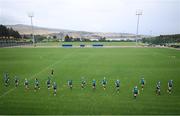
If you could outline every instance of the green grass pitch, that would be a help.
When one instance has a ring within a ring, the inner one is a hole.
[[[12,48],[0,48],[0,114],[76,114],[180,114],[180,51],[172,49],[152,48]],[[53,96],[53,89],[48,90],[45,83],[52,67],[54,70],[54,76],[52,80],[57,82],[58,89],[57,90],[57,96]],[[141,75],[144,75],[146,83],[143,93],[142,90],[136,100],[133,98],[132,89],[136,84],[140,90],[140,83]],[[11,81],[10,87],[5,87],[3,83],[3,74],[5,71],[9,72]],[[170,95],[166,92],[167,88],[167,83],[171,78],[174,82],[173,93]],[[155,93],[156,81],[161,80],[161,95],[157,96]],[[34,93],[34,79],[37,77],[40,81],[40,85],[41,89]],[[114,81],[119,78],[121,82],[120,93],[116,93]],[[104,76],[108,79],[107,89],[104,91],[100,83]],[[15,88],[13,79],[14,74],[18,76],[20,80],[20,84],[18,88]],[[82,90],[80,86],[82,76],[86,79],[87,83],[86,89]],[[23,85],[25,77],[30,80],[30,89],[26,90]],[[73,87],[72,92],[67,86],[67,82],[70,78],[73,80]],[[94,92],[92,89],[92,81],[93,77],[97,82],[97,88]]]

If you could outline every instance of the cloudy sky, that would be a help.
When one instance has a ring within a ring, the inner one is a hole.
[[[28,17],[28,13],[33,12],[35,16],[33,20],[34,21],[34,25],[39,26],[45,27],[65,29],[78,30],[88,31],[111,32],[119,32],[136,33],[137,17],[135,14],[137,9],[143,9],[143,14],[140,18],[139,34],[150,34],[154,35],[165,34],[169,34],[180,33],[180,0],[0,0],[0,24],[30,24],[30,20]]]

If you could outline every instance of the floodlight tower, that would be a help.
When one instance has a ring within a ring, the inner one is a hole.
[[[139,21],[140,17],[142,14],[142,10],[137,10],[136,13],[137,17],[138,15],[137,24],[136,37],[136,45],[137,47],[137,42],[139,29]]]
[[[35,40],[34,33],[33,20],[34,14],[33,13],[29,13],[28,15],[31,20],[31,23],[32,35],[33,46],[35,47]]]

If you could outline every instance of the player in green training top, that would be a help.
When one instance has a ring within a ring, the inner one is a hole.
[[[16,75],[15,78],[15,87],[18,87],[19,83],[19,81]]]
[[[120,82],[119,80],[118,80],[115,81],[116,90],[119,94]]]
[[[72,90],[73,84],[72,80],[69,80],[68,83],[69,88]]]
[[[173,85],[173,80],[169,80],[168,83],[168,88],[167,92],[170,94],[171,94]]]
[[[81,87],[82,89],[85,88],[86,82],[84,79],[85,78],[82,78],[81,83]]]
[[[156,94],[159,95],[160,95],[160,81],[158,81],[156,85]]]
[[[96,88],[96,80],[94,79],[93,78],[92,85],[93,90],[97,89]]]
[[[5,73],[4,76],[4,83],[6,87],[9,85],[9,81],[10,81],[8,73]]]
[[[144,78],[141,78],[140,82],[141,84],[141,88],[143,92],[144,89],[145,82]]]
[[[26,89],[29,89],[29,83],[27,79],[25,77],[25,80],[24,84]]]
[[[39,82],[37,78],[35,78],[35,88],[34,86],[35,91],[38,89],[40,89]]]
[[[57,89],[57,85],[55,81],[53,84],[54,94],[55,97],[56,95]]]
[[[139,93],[139,91],[136,85],[133,90],[133,93],[135,100],[136,98]]]
[[[47,83],[47,88],[50,89],[51,83],[51,81],[49,77],[48,78],[47,82],[46,85]]]
[[[102,81],[102,84],[104,91],[106,88],[107,81],[105,77],[104,78]]]

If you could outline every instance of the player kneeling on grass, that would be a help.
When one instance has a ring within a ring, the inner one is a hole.
[[[8,74],[9,73],[5,73],[4,76],[4,83],[6,87],[9,85],[9,81],[10,81]]]
[[[16,75],[15,78],[15,87],[18,87],[19,83],[19,81]]]
[[[37,78],[35,78],[35,89],[34,87],[35,91],[38,89],[40,89],[39,82]]]
[[[120,82],[119,80],[118,80],[115,81],[116,90],[119,94]]]
[[[134,97],[136,100],[136,98],[139,93],[139,91],[136,85],[133,90]]]
[[[82,89],[85,88],[86,82],[84,79],[81,81],[81,87]]]
[[[26,89],[29,89],[29,85],[28,87],[29,83],[27,79],[26,78],[24,84]]]
[[[142,90],[143,91],[145,83],[145,81],[143,77],[140,81]]]
[[[51,81],[49,77],[48,76],[47,84],[47,88],[50,89],[51,83]]]
[[[169,80],[171,81],[168,81],[168,88],[167,92],[170,94],[171,94],[173,85],[173,80]]]
[[[56,96],[57,89],[57,85],[54,81],[53,86],[54,92],[54,96]]]
[[[72,90],[72,80],[69,80],[68,83],[69,88]]]
[[[92,85],[93,90],[96,89],[96,80],[94,79],[93,78]]]
[[[156,87],[156,94],[159,95],[160,95],[160,81],[158,81]]]

